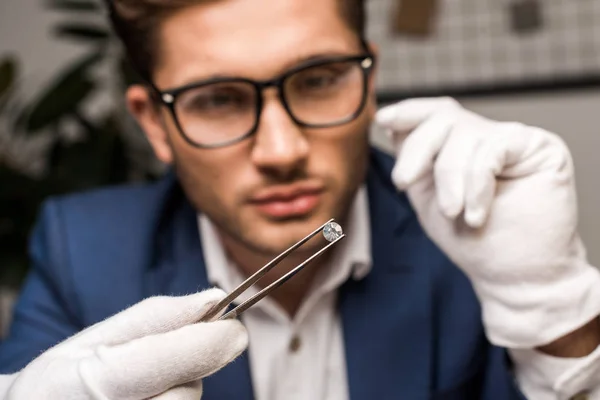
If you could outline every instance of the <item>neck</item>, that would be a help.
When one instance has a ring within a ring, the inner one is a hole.
[[[295,315],[321,267],[327,262],[327,257],[324,255],[318,259],[312,262],[290,280],[272,292],[269,296],[274,300],[291,316]],[[277,254],[269,255],[261,254],[230,237],[221,233],[221,239],[228,256],[238,267],[244,277],[249,277],[277,256]],[[308,254],[299,250],[289,255],[263,277],[256,285],[261,288],[268,286],[306,260],[312,253]]]

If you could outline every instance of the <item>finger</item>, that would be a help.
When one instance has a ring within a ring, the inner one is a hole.
[[[207,323],[200,323],[183,327],[177,330],[161,334],[144,337],[131,342],[111,347],[99,347],[95,354],[82,360],[79,366],[80,376],[90,390],[103,393],[109,398],[139,399],[155,396],[177,386],[200,379],[212,374],[226,365],[242,353],[248,345],[248,335],[242,324],[236,320],[226,320]]]
[[[455,109],[461,107],[454,99],[447,97],[440,97],[438,98],[428,98],[410,99],[402,101],[392,105],[381,108],[376,114],[375,119],[376,124],[396,132],[405,132],[414,130],[421,124],[435,113],[448,109]]]
[[[512,179],[527,175],[536,170],[537,161],[535,156],[539,151],[539,147],[530,135],[523,132],[522,125],[517,123],[496,123],[490,130],[490,134],[475,153],[468,173],[465,206],[465,221],[467,225],[476,228],[483,226],[489,217],[496,194],[497,178],[505,178]]]
[[[465,221],[467,225],[476,228],[482,227],[488,219],[496,192],[497,178],[501,173],[507,161],[507,153],[506,140],[498,136],[494,138],[490,138],[483,143],[476,150],[471,161],[467,174],[467,184],[465,198]]]
[[[394,182],[399,189],[404,189],[433,169],[434,160],[444,144],[448,135],[453,127],[453,118],[451,113],[442,112],[434,115],[423,123],[408,136],[404,142],[392,174],[392,178]]]
[[[200,400],[203,392],[202,387],[202,380],[198,380],[171,389],[161,394],[151,398],[150,400]]]
[[[224,297],[225,293],[219,289],[210,289],[193,295],[177,297],[155,297],[149,298],[106,320],[87,329],[68,341],[80,346],[95,347],[101,344],[108,345],[123,343],[138,338],[149,335],[171,331],[196,322]]]
[[[566,149],[564,143],[558,136],[549,133],[540,128],[530,127],[526,127],[522,124],[518,123],[504,123],[499,126],[503,138],[505,138],[505,167],[502,172],[502,177],[511,178],[521,178],[546,169],[559,170],[564,169],[568,164],[568,150],[564,151],[555,151],[560,148]]]
[[[406,194],[420,221],[423,224],[430,220],[434,220],[436,221],[443,217],[441,213],[435,197],[435,180],[433,175],[426,176],[416,182],[406,190]]]
[[[451,219],[455,219],[463,210],[465,203],[466,177],[470,162],[478,140],[476,135],[468,134],[471,132],[455,130],[448,138],[441,150],[435,162],[434,171],[437,201],[442,212],[445,216]]]
[[[398,156],[400,154],[405,140],[408,136],[410,132],[395,132],[389,129],[386,129],[385,134],[391,143],[394,155]]]

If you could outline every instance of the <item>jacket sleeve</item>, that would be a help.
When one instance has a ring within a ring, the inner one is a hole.
[[[60,216],[60,204],[50,201],[43,206],[39,220],[34,229],[30,243],[31,269],[16,304],[8,337],[0,345],[0,374],[7,374],[17,372],[46,350],[84,328],[78,322],[77,303],[71,273],[64,229]]]

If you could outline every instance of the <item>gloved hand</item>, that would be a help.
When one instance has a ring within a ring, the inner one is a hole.
[[[247,346],[248,338],[246,330],[239,321],[229,320],[204,323],[196,323],[209,309],[225,295],[221,290],[213,289],[185,297],[157,297],[148,299],[108,319],[85,330],[44,353],[20,372],[4,380],[12,382],[6,394],[0,393],[0,399],[9,400],[70,400],[94,399],[99,400],[199,400],[202,393],[201,378],[211,375],[241,354]]]
[[[382,109],[376,115],[376,122],[392,133],[398,156],[393,173],[393,181],[400,190],[405,190],[426,233],[470,279],[481,304],[486,335],[493,344],[510,348],[531,348],[547,344],[575,330],[600,315],[600,273],[588,264],[584,248],[577,231],[577,210],[572,159],[566,145],[559,137],[540,128],[529,127],[519,123],[503,123],[492,121],[468,111],[450,98],[411,99]]]

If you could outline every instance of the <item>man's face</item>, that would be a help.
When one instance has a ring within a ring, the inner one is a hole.
[[[182,138],[165,107],[158,111],[151,107],[147,94],[139,88],[130,89],[128,96],[130,106],[146,132],[159,158],[174,165],[186,194],[195,207],[209,216],[223,234],[253,250],[266,254],[279,253],[331,218],[344,221],[353,197],[365,176],[368,154],[368,127],[375,109],[372,82],[370,83],[368,103],[359,117],[341,126],[317,129],[297,127],[283,107],[274,87],[263,91],[264,103],[256,135],[227,147],[208,149],[193,147]],[[358,55],[364,52],[355,33],[346,25],[339,12],[337,0],[224,0],[206,2],[183,10],[169,17],[160,29],[160,46],[159,63],[154,75],[154,84],[162,90],[177,87],[217,76],[239,77],[257,80],[271,79],[315,57]]]

